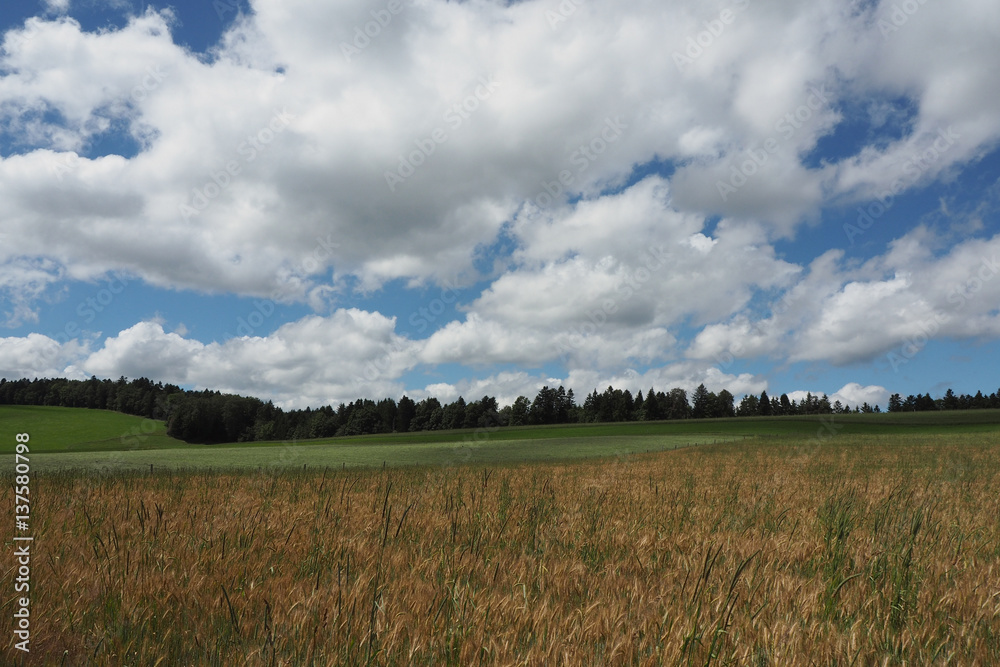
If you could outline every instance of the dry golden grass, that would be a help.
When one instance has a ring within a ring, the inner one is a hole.
[[[723,445],[618,460],[491,469],[420,469],[268,475],[42,477],[34,481],[33,638],[30,664],[161,665],[517,664],[534,665],[1000,665],[1000,451],[994,435],[948,439],[857,438],[810,449],[775,443]]]

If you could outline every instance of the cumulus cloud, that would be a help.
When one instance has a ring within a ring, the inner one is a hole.
[[[288,323],[269,337],[204,343],[144,321],[90,349],[90,342],[61,347],[51,360],[36,359],[46,340],[5,339],[28,356],[10,372],[36,369],[138,375],[272,396],[289,404],[399,393],[405,373],[421,365],[461,364],[485,371],[503,396],[539,381],[542,366],[562,363],[567,378],[624,380],[622,368],[659,368],[664,385],[764,389],[760,378],[724,375],[720,360],[766,356],[794,362],[858,363],[927,336],[997,336],[1000,281],[985,275],[994,264],[999,237],[964,241],[943,252],[925,230],[904,234],[881,256],[856,266],[835,250],[798,265],[779,254],[775,245],[810,230],[826,206],[890,197],[952,176],[997,146],[1000,135],[995,79],[1000,53],[994,46],[1000,8],[985,0],[923,4],[901,16],[896,2],[722,0],[688,6],[649,0],[583,4],[553,23],[549,3],[410,1],[373,35],[364,33],[381,1],[255,0],[206,54],[176,44],[177,18],[170,10],[148,9],[118,28],[88,33],[69,14],[70,2],[52,0],[47,13],[5,33],[0,58],[0,132],[8,149],[0,158],[0,293],[7,326],[34,321],[39,301],[66,280],[91,280],[122,270],[156,287],[302,301],[325,315]],[[489,285],[456,319],[419,342],[401,336],[388,315],[336,308],[346,289],[370,294],[390,283],[472,285],[482,279]],[[493,366],[527,366],[526,375],[500,376]],[[100,146],[110,134],[123,140],[117,155]],[[477,392],[485,380],[471,378],[453,390]],[[863,141],[847,141],[839,132],[863,126]],[[829,156],[816,148],[831,139],[841,148]]]
[[[0,320],[3,326],[14,327],[26,322],[37,322],[38,316],[36,304],[45,294],[50,286],[60,281],[63,277],[61,269],[55,262],[45,259],[18,258],[12,261],[0,265],[0,296],[7,302],[0,314]]]
[[[159,322],[142,322],[107,339],[102,348],[76,361],[76,367],[85,372],[105,376],[151,377],[178,384],[270,398],[285,407],[302,407],[351,401],[362,396],[398,396],[403,389],[398,377],[413,365],[412,344],[394,333],[395,321],[378,314],[349,309],[339,310],[327,317],[312,316],[284,325],[265,338],[247,336],[207,344],[165,331]]]
[[[70,8],[70,0],[44,0],[44,4],[50,13],[64,13]]]
[[[351,309],[338,311],[327,317],[312,316],[283,326],[267,337],[246,336],[208,345],[185,337],[182,333],[165,331],[159,321],[144,321],[106,339],[98,350],[74,340],[64,344],[42,335],[0,339],[0,377],[11,379],[26,377],[148,377],[197,389],[208,388],[271,399],[283,407],[300,408],[352,401],[360,397],[399,397],[406,393],[417,399],[430,396],[451,402],[461,395],[472,401],[486,394],[497,398],[501,404],[510,404],[521,394],[532,398],[544,385],[573,387],[579,396],[610,385],[637,392],[653,386],[662,391],[678,386],[690,391],[703,383],[715,392],[725,388],[735,394],[758,393],[766,388],[767,381],[749,374],[731,375],[707,364],[684,362],[653,368],[641,373],[631,370],[619,373],[576,368],[561,378],[523,371],[503,371],[485,377],[407,387],[401,378],[413,368],[422,343],[396,335],[394,321],[377,314]]]
[[[890,392],[884,387],[876,385],[864,386],[854,382],[846,384],[839,390],[828,395],[831,405],[839,401],[844,406],[848,406],[853,409],[859,408],[866,403],[872,407],[879,406],[884,412],[887,408]],[[816,399],[827,393],[820,391],[795,390],[787,393],[788,399],[801,403],[810,394]]]
[[[892,242],[887,253],[872,259],[861,266],[849,266],[841,251],[832,251],[815,260],[804,277],[771,304],[770,316],[754,319],[745,311],[725,322],[703,327],[685,353],[693,359],[753,358],[767,355],[792,361],[825,361],[840,365],[870,361],[899,347],[923,347],[930,339],[944,337],[962,339],[995,337],[1000,331],[1000,234],[988,239],[971,239],[957,244],[942,256],[934,252],[939,240],[925,229],[917,229]]]
[[[524,202],[550,192],[591,196],[626,178],[634,166],[654,159],[678,161],[674,202],[679,211],[763,220],[788,234],[828,197],[877,193],[892,183],[893,166],[932,143],[940,129],[951,127],[963,138],[926,176],[977,157],[1000,136],[1000,116],[989,94],[998,58],[989,21],[997,9],[973,3],[922,7],[895,34],[883,35],[877,21],[892,8],[885,3],[867,10],[835,1],[800,3],[709,3],[696,9],[640,0],[578,9],[565,22],[551,27],[546,3],[409,3],[354,56],[332,45],[352,44],[378,3],[257,0],[253,13],[234,23],[206,61],[172,42],[173,13],[149,10],[119,29],[88,34],[72,18],[36,19],[5,36],[0,93],[3,119],[23,139],[21,150],[0,162],[0,186],[11,205],[4,222],[18,238],[4,256],[45,256],[62,263],[73,276],[129,268],[153,284],[264,295],[295,281],[321,281],[325,272],[359,276],[368,289],[392,279],[436,280],[472,269],[476,246],[490,242]],[[891,94],[906,96],[918,110],[910,133],[889,145],[868,147],[824,169],[811,169],[801,158],[837,126],[844,97]],[[138,148],[136,155],[78,157],[114,123],[125,123]],[[735,19],[684,67],[675,56],[725,9],[736,8]],[[768,157],[732,197],[721,198],[718,187],[763,149]],[[301,265],[317,240],[332,234],[340,247],[308,270]],[[404,174],[391,192],[386,173]],[[608,205],[594,203],[590,215],[607,214]],[[556,250],[538,237],[536,252]],[[154,236],[157,251],[143,247]]]
[[[887,410],[889,393],[883,386],[862,386],[857,383],[849,383],[830,396],[831,404],[839,400],[844,406],[848,405],[854,408],[867,403],[871,406],[879,405],[883,411]]]
[[[680,213],[673,207],[667,182],[653,176],[614,196],[607,196],[546,212],[528,207],[516,218],[510,233],[521,243],[513,258],[517,265],[493,282],[469,308],[464,322],[453,322],[432,335],[424,351],[426,362],[511,362],[540,364],[561,358],[571,368],[589,365],[605,368],[660,362],[677,356],[675,329],[689,318],[701,323],[728,316],[744,307],[756,291],[787,286],[800,268],[776,258],[762,228],[723,221],[717,225],[714,237],[705,236],[703,218]]]
[[[83,374],[72,364],[88,352],[88,346],[76,340],[63,344],[44,335],[32,333],[24,337],[16,337],[0,338],[0,378],[14,379],[44,377],[68,377],[82,380]]]

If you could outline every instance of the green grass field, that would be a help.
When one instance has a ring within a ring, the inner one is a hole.
[[[164,423],[106,411],[46,407],[0,406],[0,439],[13,444],[15,433],[26,432],[31,435],[32,465],[36,471],[75,469],[108,471],[123,469],[170,469],[223,470],[304,467],[357,467],[421,465],[497,465],[536,461],[565,461],[582,458],[615,457],[752,438],[779,441],[827,442],[834,438],[888,436],[891,441],[958,433],[993,435],[1000,433],[1000,411],[976,411],[760,418],[545,426],[391,434],[292,442],[251,443],[223,445],[191,445],[166,436]]]
[[[163,422],[141,418],[110,411],[54,407],[26,406],[0,406],[0,436],[7,442],[12,442],[16,433],[26,432],[31,435],[33,452],[88,452],[130,449],[156,449],[186,447],[190,445],[166,435],[166,427]]]

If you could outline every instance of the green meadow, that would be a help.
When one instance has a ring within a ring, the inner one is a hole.
[[[31,437],[32,452],[37,453],[91,452],[130,449],[157,449],[187,447],[186,443],[167,436],[165,423],[110,411],[73,408],[30,406],[6,406],[0,406],[0,436],[7,442],[13,442],[15,433],[27,432]]]
[[[492,465],[607,457],[615,458],[687,447],[744,440],[814,443],[837,441],[906,442],[910,439],[959,433],[989,436],[1000,431],[1000,410],[750,418],[495,428],[373,435],[304,441],[192,445],[166,436],[165,423],[106,411],[48,407],[0,406],[0,437],[13,444],[15,433],[30,433],[33,470],[215,470],[403,466]]]

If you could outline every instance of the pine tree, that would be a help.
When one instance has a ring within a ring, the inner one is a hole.
[[[714,416],[714,395],[709,392],[704,384],[700,384],[693,393],[692,398],[692,417],[697,419]]]
[[[739,406],[737,409],[736,414],[741,417],[756,416],[760,414],[760,403],[758,398],[752,394],[748,394],[743,397]]]
[[[652,387],[651,387],[646,396],[643,406],[643,419],[648,420],[656,420],[660,419],[660,408],[657,396]]]
[[[728,390],[722,389],[716,397],[715,404],[714,416],[721,417],[735,417],[734,405],[734,397]]]
[[[762,416],[770,416],[772,413],[772,408],[771,401],[767,394],[766,390],[761,393],[759,400],[759,414]]]

